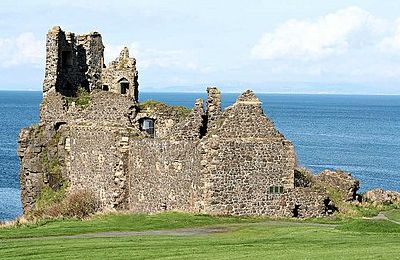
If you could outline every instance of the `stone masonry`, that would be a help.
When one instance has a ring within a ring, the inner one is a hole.
[[[240,95],[234,104],[224,110],[221,107],[221,92],[215,87],[208,87],[208,100],[197,99],[192,110],[170,106],[157,102],[138,103],[138,76],[135,59],[130,57],[128,49],[124,48],[118,58],[106,67],[104,63],[104,48],[100,34],[96,32],[80,35],[64,32],[57,26],[48,31],[47,40],[46,70],[43,88],[43,97],[39,125],[21,129],[18,152],[21,162],[20,174],[24,212],[28,213],[33,210],[44,186],[56,190],[68,184],[68,192],[78,189],[88,189],[95,193],[103,208],[148,213],[170,210],[209,214],[291,216],[298,217],[321,216],[327,214],[327,205],[329,198],[323,190],[309,187],[295,187],[296,156],[293,145],[275,128],[273,123],[264,113],[260,101],[253,92],[249,90]]]

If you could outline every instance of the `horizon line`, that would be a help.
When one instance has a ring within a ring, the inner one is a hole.
[[[326,93],[320,92],[322,93],[306,92],[272,92],[254,91],[252,90],[254,93],[259,94],[285,95],[330,95],[353,96],[400,96],[400,94],[378,93]],[[141,92],[142,93],[183,93],[190,94],[188,93],[199,94],[203,94],[207,92],[205,91],[139,91],[139,96]],[[0,89],[0,92],[42,92],[42,90],[22,89]],[[243,92],[225,91],[221,91],[223,95],[223,93],[230,94],[240,94]]]

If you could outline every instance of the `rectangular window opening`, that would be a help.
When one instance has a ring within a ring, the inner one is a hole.
[[[63,68],[67,68],[72,67],[72,52],[70,51],[62,51],[62,58],[61,56],[62,62],[62,66]]]
[[[280,194],[284,193],[284,189],[283,186],[270,186],[269,189],[269,193],[272,194]]]

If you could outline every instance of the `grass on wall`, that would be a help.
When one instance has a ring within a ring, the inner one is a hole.
[[[139,106],[140,110],[151,110],[164,111],[168,113],[172,113],[177,114],[183,116],[187,116],[193,110],[183,106],[171,106],[161,102],[153,100],[147,100],[147,101],[140,103]]]
[[[75,103],[75,105],[81,108],[87,108],[90,104],[90,99],[91,101],[90,94],[90,93],[83,88],[79,87],[77,92],[76,96],[72,97],[66,97],[66,98],[68,105],[71,105],[74,101]]]

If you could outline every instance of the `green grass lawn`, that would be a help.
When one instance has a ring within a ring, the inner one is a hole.
[[[102,259],[153,259],[157,258],[168,259],[400,259],[400,225],[387,221],[365,220],[358,219],[354,220],[340,221],[337,226],[329,225],[320,225],[303,221],[287,222],[256,218],[196,216],[187,214],[175,213],[154,215],[114,215],[100,216],[88,221],[71,220],[43,222],[34,225],[0,229],[0,259],[53,259],[57,258]],[[102,238],[64,238],[59,236],[105,231],[137,231],[171,229],[198,226],[210,226],[225,227],[229,230],[223,233],[203,234],[186,236],[160,235],[149,235]],[[393,214],[399,214],[393,210]]]
[[[394,221],[400,222],[400,210],[398,209],[394,209],[389,211],[384,212],[385,216]]]

